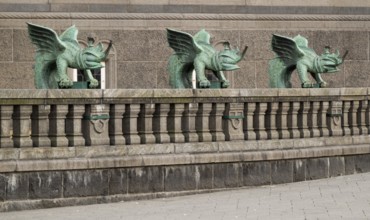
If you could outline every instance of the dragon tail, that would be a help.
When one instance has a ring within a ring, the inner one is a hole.
[[[192,65],[188,65],[185,63],[181,62],[181,60],[178,55],[174,54],[170,56],[168,64],[168,71],[170,75],[169,78],[169,84],[170,84],[172,88],[191,88],[191,73],[193,69]]]
[[[56,82],[54,79],[54,81],[50,78],[57,76],[56,72],[57,70],[55,60],[50,60],[44,59],[46,58],[42,56],[37,54],[36,56],[35,63],[34,71],[35,73],[34,83],[36,88],[39,89],[57,89],[58,87],[57,83],[53,83],[51,82]]]
[[[291,66],[287,66],[284,61],[279,58],[276,58],[269,61],[269,87],[272,88],[291,88],[292,86],[290,80],[292,71]]]

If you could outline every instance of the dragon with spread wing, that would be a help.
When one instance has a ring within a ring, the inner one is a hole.
[[[330,47],[325,47],[325,52],[319,56],[315,52],[315,51],[308,47],[308,40],[302,36],[298,35],[292,39],[287,37],[274,34],[272,38],[272,50],[276,53],[277,57],[269,61],[269,67],[270,87],[275,88],[291,88],[292,86],[290,80],[292,72],[297,69],[302,88],[326,87],[327,83],[321,78],[321,73],[334,73],[340,70],[336,67],[343,63],[344,59],[348,52],[347,50],[342,58],[341,56],[340,58],[338,50],[334,53],[330,53]],[[308,78],[308,73],[310,73],[312,77],[316,80],[317,84],[312,84]]]
[[[101,42],[96,46],[93,45],[93,39],[89,39],[89,45],[85,48],[81,48],[77,40],[78,31],[76,27],[72,26],[63,32],[60,36],[52,29],[34,24],[27,23],[29,36],[32,42],[37,47],[35,61],[35,86],[39,89],[47,89],[68,88],[72,87],[73,83],[67,76],[67,67],[84,70],[85,75],[89,82],[89,88],[96,88],[100,83],[92,76],[91,69],[97,69],[102,68],[101,62],[106,60],[110,49],[112,46],[112,41],[104,52]]]
[[[229,82],[225,77],[222,71],[230,71],[240,68],[235,64],[242,60],[247,50],[246,46],[241,54],[238,49],[235,50],[230,48],[229,42],[225,41],[222,42],[224,46],[224,50],[218,52],[210,43],[210,34],[203,29],[193,36],[187,33],[171,29],[167,29],[167,37],[169,45],[175,52],[170,58],[169,61],[168,69],[170,73],[170,85],[175,88],[192,88],[192,72],[195,70],[198,87],[202,88],[206,88],[210,87],[210,83],[205,75],[205,70],[207,69],[211,70],[220,81],[222,88],[226,88],[229,86]]]

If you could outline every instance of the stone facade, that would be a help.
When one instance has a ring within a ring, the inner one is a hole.
[[[31,22],[50,27],[60,33],[74,23],[80,31],[79,40],[85,45],[87,35],[92,32],[105,44],[111,39],[114,45],[107,67],[107,88],[135,89],[140,88],[169,88],[168,82],[167,61],[172,51],[167,44],[165,28],[169,27],[194,33],[203,27],[212,34],[214,41],[229,39],[231,44],[238,47],[249,46],[245,60],[240,62],[241,70],[225,74],[231,82],[231,88],[268,88],[267,61],[274,57],[270,47],[272,33],[293,37],[299,33],[307,38],[312,48],[319,53],[323,52],[324,46],[329,45],[343,53],[348,49],[349,53],[339,73],[322,75],[331,87],[357,87],[366,86],[370,83],[367,74],[369,67],[369,18],[370,4],[366,1],[357,0],[354,8],[345,1],[335,3],[316,1],[309,5],[293,1],[284,1],[284,4],[279,1],[211,1],[157,1],[108,1],[103,4],[92,0],[82,1],[77,4],[71,1],[38,1],[21,2],[0,1],[0,45],[2,49],[0,56],[0,88],[17,88],[30,89],[34,88],[33,81],[34,48],[27,36],[26,22]],[[296,74],[293,74],[293,87],[300,87]]]

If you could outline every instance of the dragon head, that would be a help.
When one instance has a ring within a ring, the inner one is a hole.
[[[103,47],[101,43],[100,42],[97,46],[93,46],[93,44],[89,43],[89,46],[83,49],[80,53],[80,57],[79,62],[80,60],[79,66],[80,66],[84,69],[98,69],[103,67],[102,63],[101,62],[106,60],[110,50],[112,46],[112,41],[110,41],[109,45],[105,51],[104,52]]]
[[[229,42],[225,41],[227,42],[224,42],[224,50],[220,51],[217,56],[219,63],[220,69],[222,70],[229,71],[237,69],[241,68],[236,64],[239,62],[243,59],[248,47],[246,46],[243,51],[244,52],[240,53],[239,49],[231,49],[230,46]]]
[[[318,72],[323,73],[333,73],[339,71],[339,70],[337,67],[341,64],[342,64],[345,58],[348,53],[348,51],[347,50],[343,56],[344,57],[340,57],[339,51],[337,49],[336,53],[330,53],[330,47],[326,45],[324,53],[319,56],[318,59],[315,60],[314,65],[318,71]]]

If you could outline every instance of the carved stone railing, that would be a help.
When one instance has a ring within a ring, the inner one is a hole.
[[[235,187],[285,183],[309,180],[370,171],[370,111],[368,88],[345,89],[286,89],[160,90],[0,90],[0,211],[119,201],[142,198],[154,198]]]
[[[75,146],[73,147],[167,143],[216,142],[225,141],[291,139],[354,135],[368,135],[370,130],[368,96],[368,88],[345,89],[309,89],[209,90],[0,90],[0,125],[1,135],[0,148],[61,147]]]

